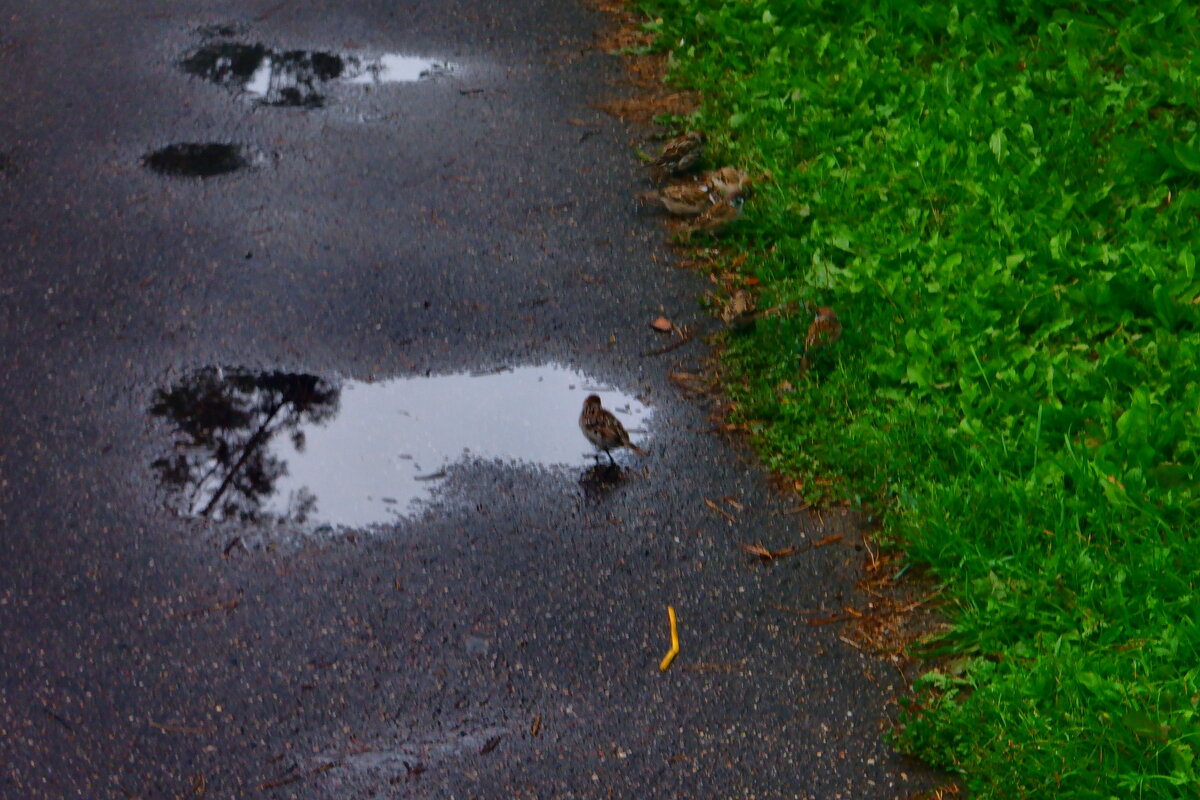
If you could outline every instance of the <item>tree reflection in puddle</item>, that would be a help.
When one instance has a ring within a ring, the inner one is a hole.
[[[275,372],[226,371],[206,367],[169,390],[158,391],[150,413],[173,420],[176,430],[173,454],[152,463],[165,484],[177,491],[174,506],[180,513],[220,520],[259,521],[267,501],[275,492],[276,482],[287,473],[287,465],[269,446],[279,433],[289,436],[294,449],[303,453],[305,441],[304,425],[318,425],[337,414],[340,389],[314,376]],[[299,492],[280,517],[305,523],[316,502],[311,493]]]
[[[396,54],[385,54],[377,58],[366,58],[353,55],[304,50],[276,51],[257,43],[217,42],[200,47],[182,59],[179,65],[185,72],[237,91],[260,105],[314,109],[325,106],[328,85],[338,81],[353,84],[376,84],[414,82],[449,75],[456,71],[457,65],[448,62]]]

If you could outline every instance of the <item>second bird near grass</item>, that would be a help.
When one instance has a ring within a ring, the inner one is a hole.
[[[610,450],[625,447],[640,455],[646,455],[645,451],[632,443],[629,436],[622,423],[610,412],[602,407],[601,400],[598,395],[592,394],[585,399],[579,422],[580,427],[585,437],[608,456],[610,463],[616,464]]]
[[[639,194],[637,199],[643,203],[658,205],[669,213],[678,216],[699,216],[710,207],[722,201],[732,201],[744,195],[749,189],[751,180],[748,174],[732,166],[728,166],[703,173],[694,181],[669,185]]]
[[[816,307],[811,301],[807,306],[814,313],[814,318],[807,331],[801,363],[801,373],[807,372],[812,367],[812,358],[820,351],[825,350],[841,338],[843,330],[842,324],[834,310],[827,306]]]
[[[704,152],[705,138],[701,132],[689,131],[666,142],[659,156],[649,162],[652,180],[660,187],[638,194],[638,202],[657,205],[675,216],[691,218],[689,222],[676,230],[685,241],[698,232],[716,235],[741,216],[743,202],[753,182],[748,174],[737,167],[727,166],[705,172],[690,180],[660,185],[672,178],[680,178],[699,164]],[[811,367],[813,358],[839,340],[842,334],[842,325],[832,307],[807,304],[815,315],[805,337],[800,371],[805,374]],[[767,312],[759,312],[751,315],[739,314],[751,322]]]
[[[677,216],[694,218],[694,221],[679,230],[686,238],[697,231],[715,235],[731,222],[740,218],[744,196],[750,188],[751,180],[747,173],[735,167],[726,166],[703,174],[693,181],[667,185],[638,195],[639,201],[660,206],[669,213]],[[693,169],[700,161],[703,155],[705,139],[702,133],[690,131],[667,142],[660,155],[649,163],[652,178],[658,185],[673,177],[679,177]]]
[[[672,176],[686,173],[698,163],[703,153],[705,138],[701,132],[690,131],[667,142],[659,156],[649,163],[652,177],[656,182],[660,182]]]

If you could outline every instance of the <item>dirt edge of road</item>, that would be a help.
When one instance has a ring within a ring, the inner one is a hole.
[[[894,711],[904,699],[914,702],[913,681],[946,661],[913,656],[913,648],[947,630],[945,618],[940,612],[940,587],[922,565],[909,565],[902,550],[879,544],[877,515],[868,509],[854,509],[848,500],[831,499],[827,505],[807,505],[800,496],[796,480],[774,473],[769,477],[776,492],[793,499],[792,505],[822,524],[833,514],[860,540],[854,547],[862,554],[856,587],[863,602],[862,608],[845,607],[842,613],[808,620],[808,625],[844,624],[845,641],[887,663],[898,672],[906,691],[887,700]],[[601,14],[606,21],[592,45],[599,51],[622,59],[624,82],[613,88],[614,96],[597,107],[620,120],[629,134],[631,152],[640,145],[647,150],[667,133],[655,120],[662,116],[688,116],[703,102],[698,93],[668,84],[668,54],[650,50],[654,38],[625,0],[583,0],[586,5]],[[722,436],[739,454],[765,471],[754,450],[748,431],[730,422],[732,407],[723,390],[727,377],[720,355],[719,335],[711,338],[712,355],[704,360],[699,374],[671,377],[682,393],[709,405],[714,432]],[[754,285],[726,269],[740,262],[727,249],[674,244],[675,267],[709,274],[715,287],[707,297],[713,315],[728,322],[741,302],[755,309]],[[909,796],[915,800],[940,800],[961,795],[962,788],[953,781],[943,786]],[[744,549],[765,563],[791,554],[751,546]],[[670,222],[662,225],[669,236]]]

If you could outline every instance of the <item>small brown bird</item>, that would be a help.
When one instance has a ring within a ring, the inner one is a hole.
[[[669,213],[679,216],[693,217],[702,213],[712,205],[716,199],[710,191],[709,186],[698,182],[666,186],[660,189],[641,193],[638,197],[639,201],[660,206]]]
[[[684,173],[696,165],[703,154],[705,138],[701,132],[690,131],[665,143],[660,155],[648,164],[656,181],[667,177]]]
[[[721,198],[728,200],[741,196],[749,190],[752,180],[747,173],[735,167],[728,166],[704,173],[700,176],[700,182],[709,187],[710,191]]]
[[[686,237],[695,232],[704,232],[713,235],[717,234],[730,223],[740,218],[742,207],[742,198],[735,198],[731,200],[721,200],[715,203],[696,218],[694,222],[682,229]]]
[[[580,427],[587,440],[605,452],[611,463],[616,463],[609,450],[625,446],[640,455],[646,455],[645,451],[634,445],[621,422],[610,412],[602,407],[599,396],[592,394],[585,399],[579,422]]]
[[[828,347],[840,339],[844,328],[837,315],[831,307],[817,307],[809,302],[809,307],[814,313],[814,320],[809,326],[805,340],[804,354],[801,363],[802,371],[807,371],[811,365],[810,356],[818,351]]]

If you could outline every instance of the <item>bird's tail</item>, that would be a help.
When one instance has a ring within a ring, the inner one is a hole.
[[[626,445],[632,451],[639,455],[644,456],[648,454],[645,450],[639,447],[631,442],[627,442]]]

